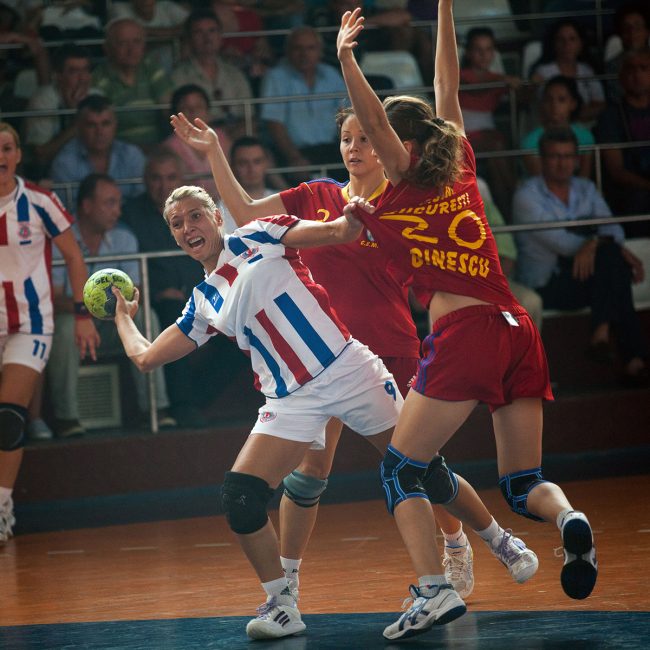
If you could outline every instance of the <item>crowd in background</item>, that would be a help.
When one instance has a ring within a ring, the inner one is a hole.
[[[175,186],[189,182],[203,186],[219,201],[207,159],[176,137],[169,126],[169,114],[182,112],[191,120],[198,117],[214,127],[240,181],[251,195],[275,192],[326,172],[336,179],[341,172],[338,136],[333,116],[348,100],[336,57],[335,39],[341,15],[360,3],[348,0],[252,0],[92,2],[0,1],[0,119],[13,125],[22,136],[22,176],[55,190],[78,221],[77,237],[86,255],[174,249],[161,214],[165,198]],[[566,219],[644,213],[650,205],[650,146],[603,149],[603,197],[595,186],[594,144],[650,142],[650,17],[647,2],[603,2],[617,12],[604,15],[606,49],[599,47],[595,17],[547,19],[524,27],[518,42],[501,42],[490,28],[469,26],[462,35],[461,102],[468,137],[478,155],[479,174],[485,178],[484,198],[496,224],[531,221],[534,182],[540,198],[535,207],[557,199],[567,206],[562,215]],[[423,86],[431,87],[434,44],[429,26],[413,25],[414,21],[435,19],[434,3],[415,0],[373,0],[363,3],[368,20],[357,50],[362,65],[380,51],[394,54],[385,72],[368,76],[377,92],[400,92],[400,79],[395,72],[406,56]],[[501,252],[515,291],[541,327],[542,296],[550,301],[549,277],[531,271],[530,264],[539,264],[541,242],[526,235],[507,240]],[[150,298],[158,327],[167,327],[181,311],[189,289],[202,275],[182,257],[150,262]],[[162,424],[200,427],[206,424],[194,402],[190,370],[179,361],[158,378]],[[66,394],[57,397],[56,432],[63,436],[83,433],[74,402],[74,385],[68,380]],[[551,266],[584,253],[585,240],[574,240],[564,245],[546,242]],[[573,194],[552,196],[563,154],[567,162],[565,186],[579,187],[582,202],[571,203]],[[650,237],[650,220],[618,228],[612,237]],[[643,273],[636,259],[628,258],[618,282],[628,285]],[[557,2],[529,2],[529,10],[558,11]],[[78,367],[78,359],[70,369],[58,364],[48,375],[72,376]],[[538,56],[522,67],[531,40],[539,42]],[[648,354],[641,343],[624,353],[635,360]],[[54,285],[65,298],[65,275],[57,274]],[[63,336],[66,313],[57,315],[57,338]],[[565,4],[588,10],[596,3],[574,2]],[[517,129],[513,129],[511,102],[516,102]],[[145,389],[139,391],[140,408],[147,409]],[[594,354],[604,354],[600,340],[594,340]],[[544,133],[557,133],[544,150]],[[504,65],[511,53],[521,66]],[[59,343],[61,359],[72,357]],[[591,304],[584,296],[573,307]],[[45,426],[34,437],[50,436]],[[513,150],[526,150],[521,156],[506,155]],[[268,173],[278,167],[290,168],[283,173]],[[573,138],[556,135],[564,128]]]

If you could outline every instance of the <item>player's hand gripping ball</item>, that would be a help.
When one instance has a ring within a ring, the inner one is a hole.
[[[112,287],[116,286],[122,293],[127,300],[132,300],[135,289],[132,279],[126,273],[118,269],[106,268],[97,271],[90,276],[85,284],[83,291],[83,297],[86,307],[93,316],[102,320],[109,320],[114,319],[117,299],[112,292]]]

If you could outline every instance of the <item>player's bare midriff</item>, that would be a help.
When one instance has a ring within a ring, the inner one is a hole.
[[[486,305],[490,303],[473,297],[438,291],[434,295],[429,306],[429,312],[431,323],[435,323],[440,318],[447,314],[462,308],[475,305]]]

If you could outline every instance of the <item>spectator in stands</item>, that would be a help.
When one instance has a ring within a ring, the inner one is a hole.
[[[603,109],[605,104],[604,90],[599,80],[593,79],[595,72],[594,68],[584,61],[585,44],[580,25],[572,19],[563,19],[550,26],[545,35],[541,57],[539,61],[532,69],[531,80],[540,84],[559,74],[576,79],[579,92],[583,100],[583,104],[579,117],[579,121],[588,124],[592,123]]]
[[[475,27],[467,33],[465,51],[460,72],[460,84],[478,84],[490,82],[499,82],[503,85],[491,88],[459,91],[459,99],[467,136],[476,152],[495,151],[502,151],[509,148],[509,140],[503,132],[497,128],[494,115],[503,101],[507,99],[509,88],[519,88],[521,82],[518,78],[493,72],[491,68],[496,54],[496,43],[493,31],[488,27]],[[515,175],[512,160],[506,157],[489,157],[487,161],[487,175],[496,202],[502,213],[509,214],[512,193],[515,187]]]
[[[141,179],[144,170],[145,156],[137,146],[116,139],[117,119],[111,101],[103,96],[94,94],[88,96],[79,103],[75,121],[76,135],[63,146],[53,161],[50,170],[50,178],[56,182],[78,182],[91,173],[107,173],[117,180]],[[142,184],[123,183],[120,187],[124,197],[132,196],[142,191]],[[66,206],[76,206],[76,187],[66,194]]]
[[[96,39],[103,37],[102,23],[99,12],[95,12],[95,8],[99,9],[99,3],[79,0],[31,0],[24,3],[28,8],[26,19],[32,29],[36,29],[42,38],[49,41],[64,40]]]
[[[270,166],[269,155],[261,140],[254,137],[244,136],[233,143],[230,155],[230,167],[235,177],[243,189],[251,199],[256,200],[275,194],[278,190],[267,187],[267,173]],[[218,206],[223,219],[224,230],[228,234],[232,233],[237,227],[236,221],[228,210],[222,200]]]
[[[258,89],[264,75],[273,62],[274,56],[268,39],[264,36],[234,36],[223,38],[221,54],[226,61],[240,68],[251,82],[254,90]],[[264,30],[263,20],[254,6],[246,6],[236,0],[212,0],[210,6],[219,19],[225,33],[235,34],[239,32],[259,32]]]
[[[170,73],[173,66],[174,50],[170,41],[179,37],[182,31],[182,25],[188,14],[187,10],[178,3],[170,0],[129,0],[131,1],[113,2],[110,7],[109,15],[111,19],[128,18],[138,21],[145,27],[147,41],[163,41],[163,43],[157,43],[149,47],[149,55],[156,63]]]
[[[202,174],[201,178],[191,178],[192,183],[204,188],[216,201],[219,196],[212,174],[209,163],[206,156],[188,145],[173,132],[163,143],[167,148],[175,152],[182,161],[187,175]],[[192,122],[198,117],[206,123],[210,123],[209,106],[209,99],[203,87],[196,84],[186,84],[176,89],[172,95],[171,106],[171,115],[181,112]],[[218,135],[222,149],[229,154],[231,145],[231,140],[224,130],[215,126],[215,130]]]
[[[620,143],[650,140],[650,48],[627,53],[621,65],[619,76],[621,91],[621,100],[609,103],[599,120],[595,129],[597,142],[602,143]],[[650,209],[650,146],[620,149],[608,149],[601,151],[604,168],[605,194],[616,214],[646,214]],[[625,228],[627,236],[650,236],[650,221],[626,224]]]
[[[50,83],[50,65],[48,53],[40,38],[21,24],[21,17],[13,3],[0,3],[0,46],[15,46],[17,47],[0,48],[0,107],[3,112],[23,110],[32,91],[38,87]],[[27,75],[27,83],[21,83]]]
[[[572,310],[590,306],[592,316],[592,334],[588,350],[593,359],[603,361],[610,360],[610,339],[615,333],[620,356],[624,366],[624,381],[635,386],[648,380],[646,360],[648,350],[632,300],[631,284],[644,278],[644,270],[641,261],[625,247],[623,229],[617,223],[594,227],[572,228],[554,228],[523,232],[517,235],[519,250],[518,279],[541,294],[545,307],[562,310]],[[569,127],[547,130],[540,140],[541,174],[524,182],[514,195],[513,214],[516,223],[568,221],[611,216],[611,211],[592,181],[574,175],[578,157],[576,136]]]
[[[502,270],[507,279],[511,290],[517,300],[526,310],[537,327],[541,332],[543,316],[543,302],[541,296],[534,290],[515,280],[515,273],[518,256],[518,249],[513,235],[509,232],[494,233]],[[484,205],[486,218],[491,228],[505,225],[505,221],[499,209],[493,200],[489,186],[484,179],[477,177],[477,183]]]
[[[339,160],[336,126],[332,118],[345,101],[341,98],[267,103],[262,106],[261,117],[265,121],[274,147],[282,162],[291,166],[299,166],[335,162]],[[324,93],[345,93],[346,89],[340,72],[333,67],[321,62],[323,44],[319,33],[311,27],[300,27],[293,30],[286,39],[286,59],[270,70],[263,81],[261,92],[262,97],[301,95],[316,95]],[[301,172],[296,180],[304,180],[305,174]]]
[[[241,70],[223,59],[220,54],[222,45],[222,26],[217,16],[211,10],[195,10],[188,17],[184,25],[184,34],[190,55],[173,69],[172,77],[175,88],[191,83],[201,86],[206,92],[211,101],[244,99],[252,97],[252,90],[249,82]],[[224,129],[233,138],[244,133],[244,125],[243,121],[245,112],[243,104],[210,106],[211,119]]]
[[[534,150],[534,154],[526,156],[523,160],[526,170],[531,177],[541,174],[541,165],[538,153],[539,149],[539,140],[546,129],[560,127],[570,127],[576,136],[579,146],[586,146],[593,145],[595,141],[593,134],[587,129],[576,121],[582,105],[582,99],[579,93],[575,79],[561,75],[557,75],[548,80],[544,86],[541,104],[541,126],[526,134],[522,139],[520,148]],[[580,154],[578,175],[587,178],[591,177],[593,165],[593,152],[585,152]]]
[[[46,370],[55,419],[54,430],[58,437],[67,437],[84,434],[84,429],[79,420],[77,392],[80,358],[74,342],[73,330],[74,324],[73,302],[68,274],[63,266],[53,268],[52,278],[55,318],[55,327],[50,358]],[[95,173],[86,177],[80,184],[77,207],[77,221],[72,228],[84,256],[107,256],[138,252],[137,240],[131,231],[119,223],[121,200],[120,190],[114,180],[108,175]],[[116,355],[123,356],[116,329],[112,321],[95,321],[101,340],[97,353],[98,358]],[[159,410],[159,424],[162,428],[175,426],[175,422],[165,411],[169,404],[162,371],[155,371],[156,403]],[[119,268],[128,273],[137,286],[140,282],[140,273],[137,261],[115,262],[89,264],[89,274],[107,266]],[[143,414],[148,413],[149,403],[147,380],[145,376],[134,373],[133,377],[137,392],[138,404]],[[160,326],[152,314],[152,327],[160,333]],[[142,312],[138,317],[143,327]],[[60,257],[55,252],[54,259]]]
[[[106,37],[104,45],[106,60],[98,65],[93,73],[93,85],[112,100],[113,104],[121,109],[118,116],[118,137],[131,143],[146,148],[159,142],[161,135],[161,116],[156,109],[146,110],[138,110],[144,107],[168,103],[171,95],[171,84],[165,70],[145,57],[146,39],[145,28],[136,20],[129,18],[119,18],[110,22],[106,28]]]
[[[72,44],[67,44],[55,50],[53,83],[39,87],[28,103],[27,109],[31,111],[47,111],[76,110],[78,105],[91,91],[91,60],[89,51],[85,47]],[[30,164],[32,176],[40,177],[46,174],[50,164],[63,145],[73,138],[76,133],[74,114],[58,114],[45,116],[25,118],[25,142],[30,148]]]
[[[621,51],[611,58],[605,61],[605,73],[618,76],[623,59],[626,53],[647,49],[650,45],[650,17],[647,2],[636,2],[626,2],[619,7],[615,15],[615,34],[620,38],[621,46]],[[606,82],[607,99],[611,101],[615,101],[620,98],[620,87],[616,80]]]
[[[146,191],[124,203],[121,220],[135,233],[141,252],[178,250],[163,216],[164,201],[174,189],[184,184],[183,163],[175,153],[160,146],[148,155],[144,178]],[[151,304],[163,329],[174,323],[186,302],[188,294],[192,287],[201,282],[203,275],[200,265],[185,255],[148,260]],[[170,411],[179,426],[189,428],[206,427],[207,423],[197,407],[197,396],[201,394],[198,375],[192,372],[190,359],[184,358],[165,367],[165,374],[171,406]]]

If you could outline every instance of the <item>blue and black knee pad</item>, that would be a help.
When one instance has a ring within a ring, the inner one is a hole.
[[[0,403],[0,451],[13,451],[24,447],[25,439],[25,430],[27,415],[27,409],[20,405],[12,403]]]
[[[411,498],[429,498],[422,481],[426,473],[428,465],[424,463],[406,457],[391,445],[389,445],[384,458],[380,466],[382,484],[388,512],[393,514],[395,507],[404,500]]]
[[[505,499],[513,512],[536,521],[544,521],[543,519],[532,514],[528,511],[527,502],[528,495],[533,488],[538,485],[547,482],[542,475],[541,467],[529,469],[504,475],[499,480],[499,485]]]
[[[249,474],[227,471],[222,489],[222,505],[228,522],[232,531],[238,534],[252,534],[265,526],[268,519],[267,509],[269,501],[274,494],[274,490],[270,488],[267,482],[260,478]]]
[[[429,464],[422,480],[423,485],[431,502],[435,504],[445,505],[450,503],[456,498],[459,488],[457,477],[449,468],[441,455],[436,455]]]
[[[283,479],[284,494],[297,505],[301,507],[308,508],[317,505],[328,484],[328,480],[310,476],[295,470]]]

